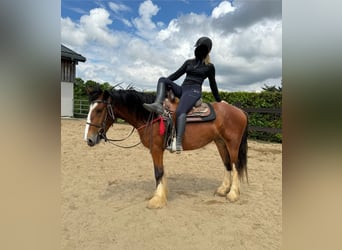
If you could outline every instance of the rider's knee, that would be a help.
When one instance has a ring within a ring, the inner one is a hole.
[[[165,83],[167,78],[165,77],[160,77],[158,81],[159,82],[164,82]]]

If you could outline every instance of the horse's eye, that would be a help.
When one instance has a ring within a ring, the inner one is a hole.
[[[101,114],[102,113],[102,109],[97,109],[96,112],[96,114]]]

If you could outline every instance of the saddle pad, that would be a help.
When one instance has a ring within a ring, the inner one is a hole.
[[[193,107],[192,110],[190,110],[187,114],[187,116],[208,116],[210,114],[210,110],[208,104],[206,103],[202,103],[201,105],[197,107]]]
[[[187,122],[203,122],[215,120],[216,116],[215,112],[211,104],[209,103],[204,103],[198,108],[202,108],[204,106],[208,106],[202,111],[204,112],[199,112],[197,111],[197,107],[190,111],[187,115]]]
[[[201,105],[197,107],[193,107],[187,114],[187,122],[201,122],[214,120],[216,117],[215,111],[210,103],[202,103]],[[178,103],[176,102],[171,102],[167,97],[164,102],[164,108],[170,112],[170,113],[174,113],[177,107]]]

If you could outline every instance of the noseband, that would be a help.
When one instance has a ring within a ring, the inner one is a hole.
[[[105,118],[102,123],[101,125],[96,124],[88,122],[86,122],[86,124],[99,128],[98,133],[98,134],[100,138],[105,140],[106,141],[108,140],[106,136],[106,130],[105,132],[106,123],[108,116],[114,121],[115,121],[115,118],[112,106],[112,103],[107,101],[108,100],[96,100],[91,103],[102,103],[106,104],[107,111],[106,114]]]

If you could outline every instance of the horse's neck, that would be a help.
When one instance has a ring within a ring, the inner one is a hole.
[[[126,111],[121,113],[118,115],[118,118],[120,118],[124,120],[135,128],[139,128],[145,124],[146,122],[140,120],[136,118],[135,114],[133,115],[132,115],[128,113],[130,112]]]

